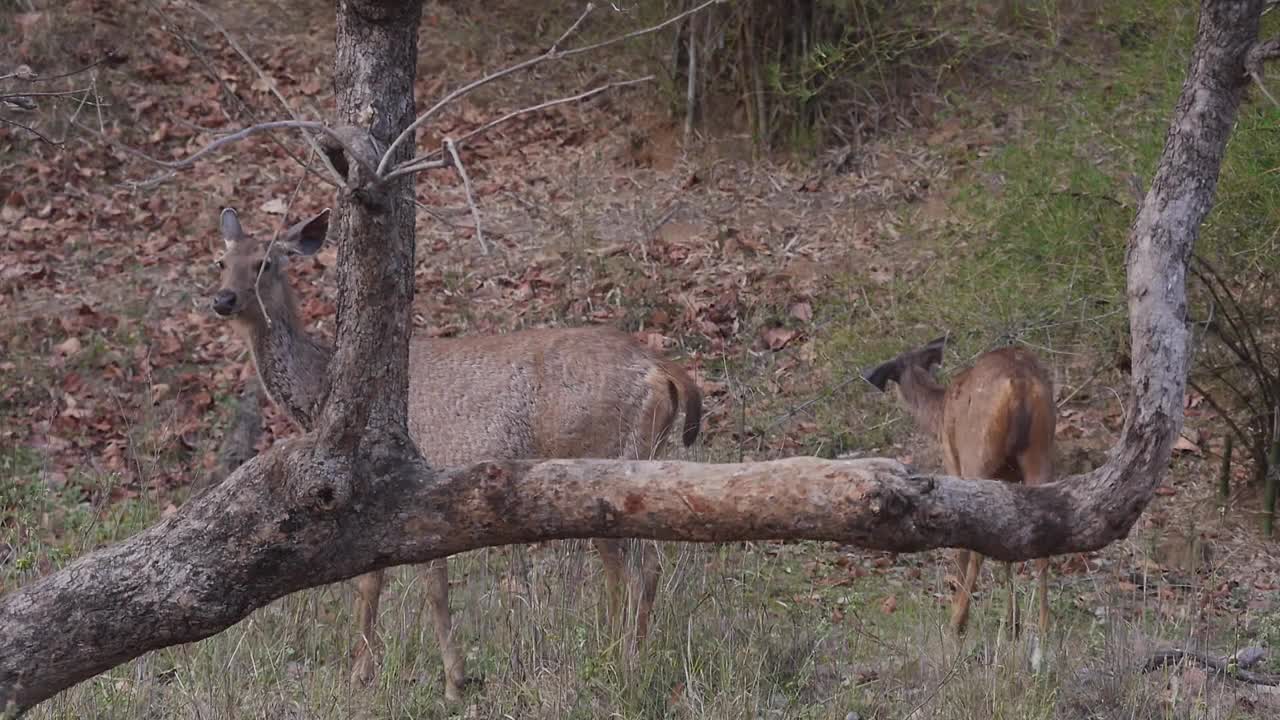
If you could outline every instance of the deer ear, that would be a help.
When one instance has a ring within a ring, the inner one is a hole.
[[[941,367],[943,360],[943,355],[948,337],[944,335],[929,342],[923,349],[925,353],[925,364],[927,370],[935,365]]]
[[[314,255],[323,246],[327,233],[330,210],[327,208],[312,217],[299,222],[288,230],[284,239],[286,245],[291,253],[307,256]]]
[[[897,382],[900,372],[898,358],[880,365],[862,370],[861,375],[867,382],[881,392],[885,392],[889,381]]]
[[[228,207],[221,212],[220,219],[220,232],[225,243],[229,246],[244,239],[245,237],[236,212],[233,208]]]

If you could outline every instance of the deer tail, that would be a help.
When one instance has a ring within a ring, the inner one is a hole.
[[[673,402],[682,408],[684,415],[684,425],[681,442],[687,447],[694,443],[700,431],[702,408],[702,394],[700,388],[690,375],[680,365],[663,359],[660,365],[667,378]]]

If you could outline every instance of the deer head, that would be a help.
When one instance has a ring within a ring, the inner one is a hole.
[[[863,371],[862,375],[865,380],[882,392],[886,391],[887,383],[891,381],[901,384],[902,374],[910,367],[917,367],[927,372],[931,372],[933,368],[941,365],[947,337],[943,336],[931,341],[923,347],[903,353],[889,361]]]
[[[249,313],[260,313],[262,308],[275,308],[288,301],[288,287],[284,270],[288,257],[294,255],[314,255],[322,246],[326,236],[330,211],[326,209],[290,227],[274,243],[249,237],[243,230],[233,207],[221,212],[220,230],[226,249],[216,262],[221,274],[220,287],[212,298],[211,307],[219,316],[233,318]]]

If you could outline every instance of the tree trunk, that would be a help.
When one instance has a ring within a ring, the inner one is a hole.
[[[350,163],[348,183],[359,190],[340,200],[337,212],[338,276],[336,352],[330,367],[328,402],[317,429],[325,445],[337,453],[351,453],[365,438],[383,443],[383,434],[395,434],[397,442],[407,442],[408,355],[415,247],[413,176],[405,176],[371,189],[359,163]],[[340,123],[366,128],[379,146],[387,147],[415,118],[414,87],[417,57],[417,34],[421,11],[421,0],[338,0],[334,81]],[[397,150],[396,163],[411,158],[413,143],[405,143]]]
[[[200,639],[219,632],[279,596],[383,567],[419,562],[485,546],[576,537],[633,537],[693,541],[810,538],[902,552],[961,546],[1007,561],[1097,549],[1127,534],[1162,478],[1181,424],[1187,365],[1185,270],[1201,222],[1211,206],[1221,160],[1244,85],[1243,59],[1258,31],[1260,0],[1204,0],[1195,49],[1155,178],[1132,227],[1127,258],[1135,407],[1107,464],[1093,472],[1037,487],[912,474],[889,459],[836,462],[805,458],[739,465],[609,461],[489,462],[437,474],[420,457],[404,430],[408,318],[412,289],[412,214],[407,185],[360,182],[357,163],[350,163],[352,194],[339,207],[340,325],[327,404],[316,432],[281,442],[163,521],[129,540],[86,556],[57,572],[0,598],[0,707],[28,708],[61,690],[149,650]],[[385,142],[409,121],[418,2],[339,1],[338,78],[341,113]]]

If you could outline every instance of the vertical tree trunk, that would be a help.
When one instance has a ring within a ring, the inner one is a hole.
[[[337,210],[336,235],[338,251],[338,292],[336,354],[330,367],[328,401],[319,425],[321,441],[340,454],[354,451],[362,436],[374,439],[394,437],[407,441],[408,346],[411,329],[409,312],[413,296],[415,237],[412,175],[341,197]],[[415,117],[414,87],[417,57],[417,36],[421,13],[421,0],[339,0],[337,4],[335,80],[339,122],[369,129],[376,143],[385,148]],[[396,163],[411,157],[413,143],[405,143],[397,150]],[[352,187],[364,187],[368,178],[355,178]],[[354,174],[365,172],[353,162],[349,171]]]
[[[1248,78],[1243,64],[1247,52],[1257,39],[1262,0],[1203,0],[1198,20],[1197,38],[1157,171],[1130,231],[1130,241],[1126,255],[1135,401],[1125,425],[1121,442],[1104,468],[1093,474],[1086,492],[1102,492],[1113,497],[1117,506],[1126,508],[1126,524],[1136,521],[1166,470],[1173,443],[1181,431],[1188,368],[1186,278],[1188,263],[1203,220],[1213,205],[1222,161]]]

